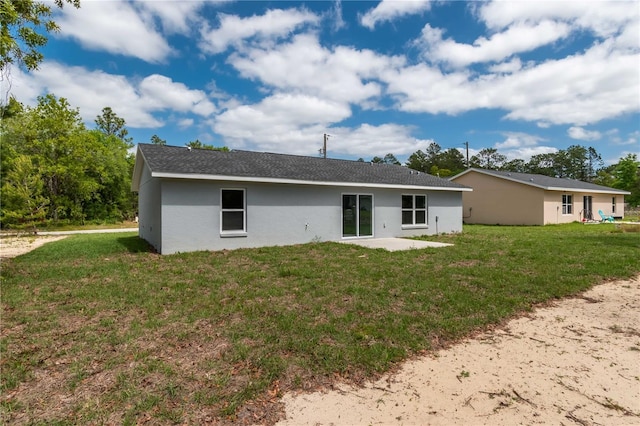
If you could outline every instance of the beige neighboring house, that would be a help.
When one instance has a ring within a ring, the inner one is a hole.
[[[451,178],[456,183],[471,187],[474,191],[463,193],[463,223],[474,224],[526,225],[538,225],[568,223],[578,221],[601,220],[599,211],[618,219],[624,216],[624,196],[630,192],[570,179],[549,177],[544,175],[509,172],[471,168]]]

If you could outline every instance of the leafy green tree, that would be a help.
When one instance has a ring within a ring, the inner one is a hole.
[[[553,164],[554,176],[579,180],[587,182],[591,182],[596,177],[596,167],[602,166],[602,159],[595,149],[591,147],[587,148],[579,145],[573,145],[565,150],[561,150],[555,154]]]
[[[621,159],[615,167],[613,171],[614,178],[613,187],[631,192],[631,194],[625,198],[626,202],[631,206],[635,207],[640,206],[640,162],[638,159],[636,154],[627,154],[627,156]]]
[[[185,145],[190,148],[199,149],[213,150],[220,151],[229,151],[229,148],[225,146],[223,147],[216,147],[212,145],[202,143],[202,142],[197,139],[189,142]]]
[[[600,169],[597,171],[596,176],[593,181],[593,183],[604,186],[610,187],[614,187],[615,177],[614,173],[616,168],[617,164],[614,164]]]
[[[392,153],[388,153],[384,158],[378,156],[374,156],[371,161],[371,163],[382,164],[387,164],[402,165]]]
[[[160,138],[158,135],[155,134],[151,136],[150,141],[152,144],[161,145],[166,145],[166,140]]]
[[[432,166],[429,172],[431,175],[440,177],[444,178],[445,177],[453,176],[454,174],[451,170],[442,168],[442,169],[435,165],[433,166]]]
[[[386,164],[401,165],[401,164],[398,160],[392,153],[387,153],[383,159],[383,162]]]
[[[422,150],[418,150],[409,156],[405,164],[405,165],[411,169],[421,171],[426,173],[430,169],[429,164],[429,160],[426,154]]]
[[[499,170],[503,167],[507,160],[506,156],[498,153],[497,149],[493,148],[485,148],[480,151],[477,155],[472,156],[470,163],[471,167],[492,170]]]
[[[2,192],[2,208],[0,211],[0,221],[4,224],[15,224],[17,228],[31,227],[35,227],[35,224],[44,219],[46,215],[46,208],[50,201],[43,194],[43,183],[35,168],[31,158],[26,155],[22,154],[13,158],[12,166],[3,177],[1,190]]]
[[[425,151],[419,150],[409,156],[405,164],[409,168],[431,174],[438,175],[442,177],[455,175],[465,169],[465,161],[463,156],[460,151],[454,148],[443,150],[439,144],[432,142]]]
[[[445,150],[438,154],[435,161],[437,167],[440,169],[440,177],[451,176],[458,174],[466,169],[465,163],[465,159],[461,152],[457,149],[453,148],[448,148],[450,149]],[[444,174],[446,169],[449,171],[449,174]]]
[[[37,69],[43,58],[43,54],[38,50],[47,44],[47,36],[41,32],[50,33],[59,31],[58,25],[51,19],[52,13],[51,2],[45,2],[30,0],[1,0],[0,5],[0,67],[3,77],[6,77],[6,70],[9,65],[14,64],[25,68],[30,71]],[[80,0],[54,0],[53,2],[57,7],[62,8],[65,2],[77,8],[80,8]]]
[[[132,216],[131,193],[130,188],[132,164],[127,143],[115,135],[108,135],[98,130],[86,130],[78,111],[71,108],[66,100],[50,94],[39,98],[36,107],[16,108],[19,112],[2,121],[1,133],[2,141],[0,145],[2,166],[0,173],[3,201],[0,211],[1,226],[17,226],[41,220],[82,222],[86,220],[121,219],[128,214]]]
[[[136,195],[131,190],[131,180],[134,156],[128,152],[129,145],[121,139],[113,135],[107,135],[98,130],[93,130],[86,132],[87,144],[92,147],[92,154],[85,159],[89,164],[87,174],[98,183],[99,187],[84,204],[84,213],[88,219],[100,219],[116,221],[133,218],[136,208],[137,200]]]
[[[127,143],[131,147],[133,146],[131,137],[127,137],[128,131],[126,128],[126,123],[124,119],[119,117],[110,107],[104,107],[102,110],[102,114],[96,117],[95,122],[98,129],[107,135],[112,135],[117,137]]]
[[[602,166],[603,162],[600,156],[595,149],[591,147],[587,148],[579,145],[573,145],[565,150],[560,150],[554,153],[539,154],[532,157],[525,167],[526,171],[530,173],[542,174],[548,176],[574,179],[588,182],[592,182],[596,178],[598,171]]]
[[[438,157],[441,153],[441,148],[439,144],[432,142],[425,151],[419,150],[414,153],[410,156],[405,164],[412,169],[429,173],[432,167],[435,165],[437,166],[437,161]]]
[[[17,101],[14,96],[10,96],[8,102],[4,105],[0,105],[0,127],[2,122],[1,120],[10,118],[23,111],[23,107],[21,103]]]
[[[543,154],[539,154],[532,156],[530,160],[526,166],[526,173],[540,174],[548,176],[555,176],[555,163],[556,153],[545,153]]]
[[[501,170],[506,171],[520,173],[526,173],[527,171],[526,163],[524,160],[520,159],[516,159],[509,161],[505,162],[501,168]]]

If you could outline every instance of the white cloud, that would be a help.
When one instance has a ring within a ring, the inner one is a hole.
[[[190,112],[203,116],[208,116],[212,114],[216,111],[216,107],[212,102],[208,100],[207,95],[202,90],[192,90],[182,83],[173,82],[170,78],[156,74],[147,77],[142,80],[139,85],[139,91],[145,102],[151,109],[156,110],[170,109],[175,111]]]
[[[494,30],[505,28],[517,23],[535,23],[551,19],[569,22],[578,27],[594,31],[597,36],[608,37],[616,34],[629,22],[637,19],[638,11],[637,1],[582,1],[568,0],[563,1],[534,2],[530,1],[494,1],[481,4],[478,9],[478,14],[481,20],[489,29]]]
[[[640,75],[638,71],[639,53],[622,53],[611,50],[608,42],[593,47],[584,54],[580,54],[553,61],[548,61],[541,64],[511,75],[496,83],[496,93],[500,98],[496,98],[509,112],[506,117],[512,119],[522,119],[530,121],[542,120],[555,124],[572,124],[580,126],[640,111],[639,95],[640,91]],[[523,93],[527,96],[517,96]]]
[[[109,74],[102,71],[90,71],[82,67],[70,67],[54,62],[44,62],[37,71],[24,76],[19,84],[33,85],[41,88],[41,92],[51,93],[67,99],[72,107],[78,108],[83,120],[87,123],[93,123],[95,117],[101,114],[102,108],[109,106],[119,116],[125,119],[128,127],[159,127],[164,124],[152,115],[150,110],[145,108],[140,96],[135,87],[129,82],[125,76]],[[35,104],[37,100],[24,98],[17,92],[18,99],[27,104]]]
[[[567,129],[567,134],[573,139],[581,140],[586,141],[593,141],[601,139],[602,135],[599,131],[590,131],[585,129],[581,127],[574,126]]]
[[[186,118],[182,119],[177,122],[178,126],[182,129],[185,129],[190,127],[194,124],[194,120],[191,118]]]
[[[506,156],[508,160],[521,159],[526,162],[530,161],[533,156],[543,154],[548,154],[558,152],[558,149],[554,147],[544,146],[537,146],[533,147],[525,147],[510,149],[511,150],[500,151],[500,153]]]
[[[431,142],[418,140],[411,136],[412,128],[394,124],[385,124],[377,126],[364,124],[356,128],[330,126],[351,116],[351,112],[347,105],[302,95],[276,94],[265,99],[258,104],[238,106],[219,115],[215,120],[213,128],[216,133],[222,135],[229,146],[239,148],[248,148],[264,151],[283,152],[315,156],[322,145],[322,134],[327,133],[331,134],[328,152],[334,154],[370,157],[391,152],[397,155],[410,153]]]
[[[521,159],[528,162],[534,155],[551,153],[559,151],[556,148],[548,146],[540,145],[541,142],[545,142],[548,140],[539,136],[521,132],[503,132],[501,133],[505,138],[502,142],[498,142],[494,146],[500,153],[506,156],[508,160]]]
[[[609,144],[621,146],[630,145],[635,145],[636,153],[640,154],[640,130],[638,130],[631,132],[625,137],[620,136],[618,129],[613,129],[605,133]]]
[[[398,107],[404,111],[456,114],[481,108],[506,110],[505,119],[535,121],[541,127],[562,124],[582,126],[640,111],[640,75],[637,70],[640,59],[640,12],[635,1],[581,2],[575,1],[533,2],[494,1],[472,5],[481,21],[489,30],[488,35],[477,38],[473,44],[459,43],[452,39],[445,39],[443,30],[426,25],[419,40],[414,42],[425,50],[423,56],[428,62],[388,72],[384,81],[388,83],[388,92],[396,98]],[[517,55],[530,52],[560,40],[570,40],[574,37],[583,37],[585,32],[594,37],[596,42],[572,55],[556,59],[530,59],[524,64]],[[463,67],[477,63],[488,65],[483,72],[478,66],[471,70]],[[440,64],[456,67],[454,72],[447,72],[438,68]]]
[[[503,141],[495,144],[495,149],[509,149],[525,147],[537,146],[539,142],[547,140],[539,136],[533,135],[527,133],[517,132],[504,132],[501,134],[507,138]]]
[[[416,43],[423,48],[422,56],[432,62],[444,62],[459,68],[470,64],[501,61],[516,54],[533,50],[541,46],[547,45],[567,36],[571,30],[567,24],[548,21],[543,21],[533,25],[517,23],[511,26],[503,32],[494,34],[490,38],[480,37],[471,45],[456,42],[451,39],[444,40],[442,30],[433,28],[427,23],[422,32],[422,38]]]
[[[328,14],[328,17],[331,21],[331,26],[333,31],[337,31],[346,27],[347,25],[343,18],[342,5],[342,0],[334,0],[333,6]]]
[[[242,54],[232,54],[228,61],[246,78],[259,80],[264,84],[280,90],[304,93],[322,98],[341,102],[358,103],[380,96],[382,92],[381,84],[373,80],[388,69],[404,64],[404,59],[399,57],[388,57],[369,50],[357,50],[353,48],[340,46],[332,50],[321,47],[315,35],[304,34],[296,36],[290,43],[278,45],[271,49],[249,49]]]
[[[396,97],[398,107],[403,111],[453,114],[483,108],[504,109],[507,113],[504,118],[555,124],[569,124],[581,126],[639,111],[640,76],[638,72],[639,52],[617,51],[613,49],[613,41],[594,45],[584,53],[535,64],[510,74],[487,74],[476,76],[469,72],[461,71],[446,73],[435,67],[424,64],[389,71],[384,74],[384,80],[388,85],[388,93]]]
[[[356,128],[340,127],[329,128],[329,132],[333,137],[327,150],[350,155],[369,159],[375,156],[383,156],[391,152],[398,158],[410,154],[431,144],[434,140],[425,140],[417,139],[412,135],[413,127],[390,123],[378,125],[372,125],[365,123]]]
[[[489,72],[498,74],[505,73],[512,73],[518,71],[522,68],[522,64],[519,58],[515,58],[509,61],[500,63],[489,67]]]
[[[419,64],[399,69],[390,69],[385,72],[382,77],[387,84],[387,92],[396,99],[397,103],[396,107],[403,111],[418,113],[424,112],[434,114],[443,113],[454,114],[479,108],[486,108],[491,107],[491,100],[487,93],[477,90],[471,82],[469,73],[461,71],[444,74],[437,68],[423,64]]]
[[[146,77],[136,84],[121,75],[108,74],[102,71],[91,71],[81,67],[70,67],[54,62],[45,61],[38,70],[28,74],[21,73],[15,76],[12,92],[20,101],[28,105],[35,105],[36,97],[42,93],[52,93],[67,99],[72,107],[78,108],[84,121],[90,124],[106,105],[112,108],[116,114],[126,120],[127,127],[136,128],[152,128],[161,127],[163,123],[154,113],[172,111],[182,113],[194,113],[204,116],[208,116],[214,113],[216,108],[203,91],[190,89],[181,83],[173,82],[170,78],[156,74]]]
[[[308,146],[304,143],[313,135],[322,134],[331,123],[340,122],[351,115],[351,111],[348,105],[329,101],[307,95],[277,94],[266,98],[259,103],[251,105],[241,105],[230,109],[216,117],[213,128],[215,132],[223,136],[231,146],[242,147],[249,145],[255,146],[262,150],[281,150],[286,147],[285,152],[292,152],[309,154],[316,149],[312,148],[310,153]]]
[[[216,118],[218,128],[226,130],[222,133],[228,135],[231,130],[244,134],[260,129],[264,129],[268,132],[278,133],[274,129],[284,126],[285,127],[315,124],[326,124],[341,121],[351,115],[351,111],[348,105],[329,101],[306,95],[276,94],[262,100],[260,103],[252,105],[242,105],[226,111]]]
[[[157,16],[161,21],[163,30],[168,33],[180,33],[185,34],[190,32],[191,28],[191,24],[199,20],[198,13],[205,2],[204,0],[190,0],[188,1],[142,1],[137,3],[141,10],[151,14],[151,16]],[[82,5],[84,8],[84,1]]]
[[[240,46],[245,40],[255,37],[259,39],[274,39],[288,35],[297,28],[307,24],[316,24],[319,20],[318,16],[305,10],[291,9],[286,10],[277,9],[269,10],[263,15],[244,18],[233,15],[219,13],[220,26],[214,30],[206,26],[202,29],[200,47],[205,53],[222,53],[230,46]]]
[[[164,61],[167,57],[173,53],[167,42],[155,28],[152,20],[145,20],[129,1],[113,1],[83,1],[81,8],[66,7],[62,9],[62,15],[57,19],[57,23],[61,27],[60,36],[76,39],[85,48],[91,50],[107,51],[109,53],[135,57],[148,62],[156,63]]]
[[[430,9],[431,5],[430,0],[382,0],[377,6],[360,17],[360,24],[370,29],[374,29],[377,23],[387,21],[392,21],[406,15],[421,13]]]

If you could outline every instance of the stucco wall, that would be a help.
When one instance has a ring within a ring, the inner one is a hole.
[[[616,212],[612,213],[612,202],[613,194],[597,194],[585,192],[574,192],[546,191],[545,198],[545,224],[568,223],[576,221],[581,221],[585,217],[584,208],[584,196],[592,196],[592,207],[593,219],[598,221],[602,220],[598,212],[601,209],[606,216],[624,217],[624,196],[616,194]],[[562,194],[572,195],[573,199],[573,211],[571,215],[562,215]]]
[[[313,241],[338,241],[342,239],[342,193],[372,194],[374,206],[374,237],[378,238],[429,234],[462,231],[461,208],[461,192],[423,191],[413,192],[384,189],[262,184],[258,183],[240,184],[229,182],[175,180],[163,180],[161,185],[162,191],[161,217],[163,222],[161,247],[164,254],[200,250],[215,250],[306,243]],[[246,189],[247,219],[247,236],[235,237],[220,237],[220,196],[222,188]],[[427,194],[429,210],[429,227],[420,229],[401,229],[401,193],[414,193]],[[437,228],[434,220],[437,215],[438,219]]]
[[[455,182],[471,187],[473,192],[463,192],[463,215],[465,223],[474,224],[529,225],[544,225],[544,201],[545,197],[544,190],[472,171],[457,178]]]
[[[157,251],[161,252],[161,204],[160,181],[156,179],[152,179],[150,171],[146,165],[142,171],[139,190],[138,206],[139,230],[139,236],[151,244]]]

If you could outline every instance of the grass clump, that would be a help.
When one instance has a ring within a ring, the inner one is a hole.
[[[0,409],[7,424],[20,417],[34,423],[105,423],[134,424],[147,421],[156,424],[223,422],[273,422],[278,414],[273,408],[284,390],[310,389],[339,378],[356,382],[373,377],[413,354],[443,346],[490,324],[494,324],[546,300],[572,295],[604,280],[627,278],[639,273],[637,234],[620,232],[612,225],[587,226],[571,224],[540,227],[502,227],[466,226],[462,234],[437,236],[429,239],[455,244],[446,248],[391,252],[335,243],[326,243],[159,256],[151,252],[145,243],[132,234],[77,235],[42,247],[35,251],[3,263]]]

